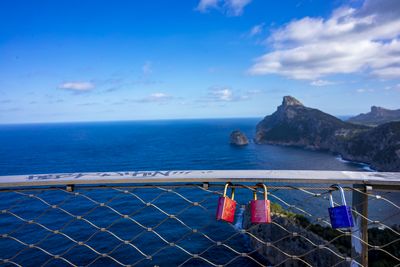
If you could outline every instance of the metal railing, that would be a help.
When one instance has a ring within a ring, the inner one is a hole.
[[[8,266],[101,266],[108,265],[127,266],[228,266],[400,266],[400,173],[388,173],[316,171],[157,171],[151,172],[88,173],[11,176],[0,177],[0,264]],[[355,225],[352,229],[333,230],[330,226],[328,211],[330,184],[342,184],[352,209]],[[251,224],[248,205],[258,182],[267,184],[271,202],[272,224]],[[235,222],[230,224],[215,220],[217,201],[223,190],[224,183],[230,181],[235,186],[238,205]]]

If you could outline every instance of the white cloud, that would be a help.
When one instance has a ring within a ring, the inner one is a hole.
[[[225,5],[228,15],[237,16],[238,16],[242,15],[244,7],[250,3],[252,1],[250,0],[225,0],[224,7]]]
[[[374,90],[373,89],[369,89],[361,88],[356,90],[357,93],[361,93],[374,92]]]
[[[399,91],[400,93],[400,83],[393,85],[389,85],[384,88],[386,91],[394,90],[395,91]]]
[[[205,12],[212,8],[217,8],[219,0],[200,0],[196,9],[201,12]]]
[[[234,102],[248,100],[252,98],[253,96],[258,95],[264,93],[260,90],[250,90],[243,92],[242,92],[235,90],[230,89],[232,88],[226,87],[213,87],[209,89],[208,94],[206,98],[200,100],[200,102]]]
[[[264,27],[264,23],[260,24],[259,24],[252,27],[249,33],[249,36],[252,37],[258,35],[262,33]]]
[[[167,94],[159,92],[155,93],[154,93],[150,95],[151,98],[156,99],[164,99],[170,96],[167,95]]]
[[[152,63],[149,61],[147,61],[147,63],[146,61],[142,67],[142,71],[144,75],[148,75],[152,73]]]
[[[311,82],[310,85],[319,87],[326,86],[334,84],[335,83],[330,81],[324,80],[315,80]]]
[[[173,97],[172,96],[165,93],[159,92],[155,92],[144,98],[135,100],[134,102],[143,103],[155,102],[156,103],[164,103],[168,101],[173,99]]]
[[[91,82],[66,82],[59,85],[60,90],[61,89],[68,90],[76,92],[86,92],[90,91],[95,88],[95,85]]]
[[[198,4],[196,9],[201,12],[206,12],[210,10],[211,9],[217,9],[230,16],[238,16],[242,15],[245,6],[249,4],[252,0],[200,0]]]
[[[258,89],[253,89],[255,90],[249,90],[245,93],[250,96],[251,95],[259,95],[264,93],[263,91]]]
[[[390,67],[379,69],[372,71],[372,73],[376,75],[385,79],[395,79],[400,77],[400,66],[398,67]]]
[[[223,101],[232,101],[233,99],[233,93],[231,89],[225,88],[223,89],[216,89],[212,90],[210,94],[216,99],[214,100]]]
[[[372,74],[385,79],[395,79],[400,78],[400,1],[394,0],[366,0],[359,9],[347,7],[342,7],[336,10],[326,19],[315,17],[307,17],[290,22],[286,25],[274,31],[266,42],[271,45],[272,50],[257,59],[248,72],[255,75],[277,74],[296,79],[316,80],[322,77],[335,74],[364,73]]]

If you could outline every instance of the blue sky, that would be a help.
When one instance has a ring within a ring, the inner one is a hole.
[[[252,0],[118,1],[44,1],[4,0],[0,4],[0,123],[128,120],[245,117],[262,117],[274,111],[284,95],[293,95],[308,106],[315,107],[335,115],[349,115],[368,111],[371,105],[400,109],[400,2],[396,0],[334,1],[319,0],[277,1]]]

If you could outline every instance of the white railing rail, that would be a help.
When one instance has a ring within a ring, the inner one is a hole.
[[[134,184],[141,183],[166,183],[189,182],[233,182],[244,183],[248,182],[253,183],[262,182],[311,183],[330,184],[334,183],[349,184],[386,185],[396,186],[400,185],[400,172],[369,172],[335,171],[303,170],[172,170],[170,171],[137,171],[74,173],[40,174],[26,175],[0,176],[0,187],[53,185],[74,184],[121,184],[130,183]]]

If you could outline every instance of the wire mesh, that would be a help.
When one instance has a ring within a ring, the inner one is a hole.
[[[253,195],[254,186],[247,184],[237,184],[236,199],[238,203],[235,222],[231,224],[215,220],[217,201],[222,192],[222,184],[211,184],[205,187],[198,184],[159,184],[161,185],[128,186],[76,187],[73,191],[60,188],[11,189],[0,192],[0,263],[6,266],[102,266],[106,265],[125,266],[346,266],[350,264],[362,266],[360,259],[351,257],[351,239],[359,237],[354,230],[332,230],[327,209],[329,205],[328,197],[329,187],[312,187],[305,185],[269,185],[269,198],[271,202],[272,224],[251,224],[248,203]],[[355,192],[368,196],[369,216],[364,218],[368,221],[368,240],[360,240],[368,245],[370,266],[400,266],[400,231],[398,223],[400,216],[399,192],[362,191],[358,189],[346,187],[346,195],[350,196]]]

